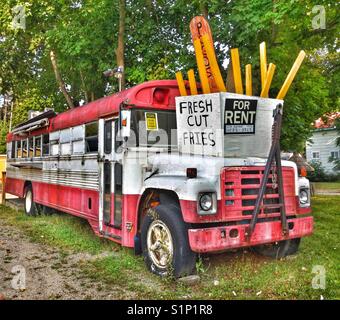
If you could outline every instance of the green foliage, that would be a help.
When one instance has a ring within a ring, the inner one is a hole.
[[[7,122],[2,121],[1,123],[0,121],[0,154],[6,154],[6,136],[8,132],[9,126]]]
[[[330,174],[326,172],[320,161],[312,160],[310,163],[313,168],[314,168],[314,172],[309,172],[307,178],[311,180],[309,181],[316,182],[326,182],[339,181],[340,179],[340,174]]]
[[[20,100],[16,103],[15,107],[15,111],[13,114],[13,128],[20,123],[26,121],[28,118],[28,114],[30,110],[42,111],[46,108],[50,108],[53,104],[51,98],[46,97],[36,89],[32,87],[32,89],[24,93]]]
[[[153,79],[174,79],[176,70],[197,69],[190,36],[189,25],[191,18],[204,12],[208,14],[215,41],[217,55],[221,64],[229,55],[229,47],[240,47],[242,68],[248,63],[252,63],[255,95],[260,92],[259,55],[258,44],[263,41],[267,41],[268,61],[277,65],[270,96],[275,97],[300,49],[305,49],[308,55],[286,99],[282,140],[283,150],[302,151],[304,142],[311,132],[311,123],[326,112],[339,109],[339,49],[337,40],[337,3],[324,0],[289,1],[277,0],[229,1],[176,0],[164,1],[137,0],[126,2],[125,61],[127,87]],[[17,2],[13,0],[3,0],[0,9],[0,95],[12,94],[16,105],[23,105],[29,94],[39,92],[42,98],[32,105],[39,110],[47,104],[42,101],[48,98],[49,105],[59,111],[66,110],[65,100],[57,85],[49,57],[50,49],[56,53],[58,66],[72,98],[76,101],[89,101],[117,91],[117,82],[115,78],[103,79],[102,72],[116,65],[115,56],[119,20],[118,9],[118,0],[83,0],[75,2],[71,0],[57,0],[25,1],[26,11],[26,30],[15,30],[11,27],[12,15],[11,9]],[[311,9],[316,5],[324,5],[326,9],[326,29],[313,30],[311,21],[315,15]],[[17,107],[14,119],[23,119],[27,112],[26,107]],[[226,78],[226,70],[222,67],[222,74]]]
[[[334,165],[333,169],[337,171],[340,171],[340,160],[339,158],[329,157],[329,162],[333,163]]]

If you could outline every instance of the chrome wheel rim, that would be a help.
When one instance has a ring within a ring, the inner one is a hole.
[[[147,246],[150,257],[155,266],[161,269],[165,269],[168,268],[172,261],[173,253],[173,243],[171,234],[169,229],[162,221],[158,220],[154,220],[151,224],[148,230],[147,237]]]

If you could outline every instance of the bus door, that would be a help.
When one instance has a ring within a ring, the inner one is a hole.
[[[99,173],[100,189],[99,206],[99,217],[100,231],[105,235],[120,239],[122,222],[123,198],[122,191],[123,171],[120,154],[116,153],[116,141],[115,137],[118,130],[118,118],[114,118],[110,119],[101,119],[99,125],[99,134],[100,144],[99,152],[100,156]]]

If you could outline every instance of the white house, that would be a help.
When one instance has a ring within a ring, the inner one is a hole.
[[[313,161],[319,161],[328,173],[334,173],[334,164],[328,161],[330,157],[336,158],[340,158],[340,147],[336,146],[336,141],[339,136],[339,133],[334,125],[334,121],[340,114],[340,113],[335,113],[330,117],[330,121],[325,125],[321,119],[316,121],[315,125],[316,127],[310,140],[306,144],[306,158],[308,162]]]

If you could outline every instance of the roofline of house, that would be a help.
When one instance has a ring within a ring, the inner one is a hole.
[[[326,128],[318,128],[314,129],[314,132],[327,131],[329,131],[336,130],[336,126],[332,126],[334,127]]]

